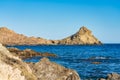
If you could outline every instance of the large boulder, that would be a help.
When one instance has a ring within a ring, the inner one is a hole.
[[[32,71],[29,66],[20,59],[17,57],[12,55],[6,48],[1,45],[3,44],[0,44],[0,80],[37,80],[37,78],[33,75]]]
[[[38,80],[80,80],[79,76],[76,71],[69,69],[66,68],[53,62],[50,62],[48,58],[42,58],[40,62],[36,63],[31,63],[29,64],[32,69],[34,74],[37,76]]]

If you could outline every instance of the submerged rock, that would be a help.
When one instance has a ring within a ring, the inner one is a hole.
[[[20,50],[16,48],[8,48],[8,50],[16,56],[21,57],[19,58],[24,59],[38,56],[45,57],[57,57],[57,55],[50,53],[47,52],[43,53],[37,52],[30,49]]]
[[[53,62],[50,62],[48,58],[42,58],[40,62],[36,63],[29,63],[30,67],[32,68],[33,72],[37,77],[39,80],[80,80],[79,76],[76,71],[69,69],[66,68]]]

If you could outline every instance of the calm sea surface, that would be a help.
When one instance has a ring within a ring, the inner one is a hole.
[[[18,48],[22,50],[23,50],[27,48],[34,50],[38,52],[48,52],[53,53],[57,55],[59,56],[56,58],[49,57],[50,60],[62,65],[68,68],[70,68],[76,70],[79,74],[82,79],[82,80],[89,79],[95,79],[101,77],[107,77],[105,76],[109,73],[115,72],[120,73],[120,44],[106,44],[102,45],[96,45],[92,46],[88,45],[48,45],[30,46],[13,46]],[[24,61],[31,62],[37,62],[42,58],[40,57],[32,57],[34,58],[27,59]],[[94,62],[99,62],[102,64],[91,64]]]

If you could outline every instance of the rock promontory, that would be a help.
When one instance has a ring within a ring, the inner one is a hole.
[[[59,41],[59,44],[69,44],[67,45],[71,44],[69,45],[74,44],[72,45],[77,44],[101,44],[101,42],[95,37],[94,36],[93,34],[92,36],[92,32],[90,30],[83,26],[83,27],[80,28],[80,30],[71,36],[70,36]]]
[[[49,40],[42,38],[38,37],[40,38],[34,37],[28,37],[22,34],[19,34],[15,32],[14,31],[9,29],[5,27],[1,27],[0,30],[0,43],[4,44],[5,45],[82,45],[91,44],[89,45],[93,44],[91,45],[96,44],[101,44],[101,42],[95,37],[94,36],[90,30],[83,26],[84,27],[81,27],[79,31],[72,35],[66,38],[59,40]]]

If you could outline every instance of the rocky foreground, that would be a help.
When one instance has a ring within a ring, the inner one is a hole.
[[[69,69],[66,68],[62,66],[57,64],[50,61],[48,61],[50,60],[46,58],[42,58],[40,62],[36,63],[28,63],[28,64],[22,61],[19,57],[15,56],[6,49],[6,48],[1,45],[3,44],[0,44],[0,80],[80,80],[80,78],[78,74],[77,75],[76,71]]]
[[[82,80],[79,76],[76,71],[66,68],[53,62],[52,62],[47,58],[42,58],[39,62],[35,63],[26,63],[22,61],[19,57],[13,55],[13,53],[10,53],[5,47],[0,44],[0,80]],[[110,73],[112,74],[107,74],[109,75],[105,78],[100,78],[96,80],[120,80],[120,74],[114,73]]]
[[[94,36],[90,30],[83,26],[83,27],[80,28],[79,31],[78,31],[74,34],[66,38],[59,40],[49,40],[42,38],[38,37],[40,38],[32,37],[28,37],[22,34],[19,34],[13,31],[14,30],[9,30],[9,29],[5,27],[1,27],[0,30],[0,43],[4,44],[5,45],[59,45],[57,44],[62,45],[80,45],[78,44],[82,45],[85,44],[83,45],[90,44],[101,44],[101,42],[95,37]]]

